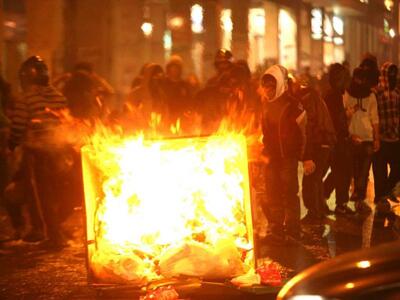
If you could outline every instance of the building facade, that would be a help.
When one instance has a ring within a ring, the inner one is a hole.
[[[260,71],[270,64],[279,63],[294,71],[302,72],[306,67],[316,74],[321,73],[330,63],[348,61],[352,69],[358,65],[365,52],[373,53],[381,63],[389,59],[398,64],[399,1],[381,0],[342,0],[338,1],[318,0],[136,0],[41,0],[39,6],[36,0],[3,0],[0,17],[4,25],[0,32],[2,40],[1,47],[3,75],[12,83],[16,82],[16,71],[21,61],[30,55],[37,54],[43,56],[49,64],[54,75],[70,70],[76,62],[85,61],[93,63],[97,72],[109,80],[122,96],[129,91],[131,81],[137,74],[143,64],[150,61],[164,65],[171,54],[179,54],[184,60],[186,74],[195,73],[202,81],[212,75],[214,53],[221,47],[231,49],[236,59],[246,59],[252,71]]]

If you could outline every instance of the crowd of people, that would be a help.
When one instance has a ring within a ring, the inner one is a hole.
[[[31,57],[22,64],[19,71],[21,94],[14,98],[6,81],[0,80],[1,98],[0,117],[1,149],[0,200],[7,211],[15,231],[14,238],[32,242],[40,242],[48,248],[63,248],[67,237],[61,226],[75,206],[82,205],[83,198],[80,156],[71,145],[56,143],[55,136],[64,134],[56,130],[61,121],[58,111],[67,109],[74,118],[92,121],[110,118],[114,120],[135,109],[159,113],[172,122],[190,112],[195,112],[202,116],[202,126],[213,128],[233,104],[235,109],[251,112],[262,128],[264,148],[258,159],[265,165],[266,200],[260,204],[268,222],[267,243],[281,244],[302,238],[301,224],[322,224],[326,216],[333,213],[347,216],[355,214],[364,215],[371,212],[371,208],[365,200],[371,165],[374,173],[375,203],[389,195],[400,178],[400,95],[397,66],[389,62],[384,63],[380,70],[375,56],[367,55],[352,74],[346,64],[332,63],[327,74],[320,81],[307,70],[301,74],[291,74],[283,65],[272,65],[259,77],[251,73],[246,61],[235,60],[230,50],[221,49],[216,52],[214,64],[216,72],[202,86],[194,75],[184,79],[184,63],[179,56],[172,56],[164,68],[154,63],[145,64],[136,78],[132,80],[131,91],[118,107],[115,103],[116,94],[112,86],[95,72],[90,63],[78,63],[73,71],[51,80],[46,63],[38,56]],[[302,197],[308,214],[300,221],[300,209],[298,167],[299,162],[303,164]],[[335,189],[336,209],[330,212],[326,202]],[[355,201],[355,212],[348,205],[349,201]]]

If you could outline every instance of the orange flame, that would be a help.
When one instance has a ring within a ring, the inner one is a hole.
[[[152,113],[145,132],[131,126],[118,125],[110,129],[96,122],[94,132],[88,134],[82,153],[89,263],[92,272],[101,282],[127,282],[138,285],[143,285],[153,280],[184,275],[205,278],[229,278],[244,274],[253,266],[253,239],[247,152],[260,140],[260,133],[256,125],[254,113],[249,114],[244,109],[240,113],[234,106],[227,117],[219,123],[216,133],[210,134],[210,129],[201,131],[201,115],[188,114],[169,127],[164,125],[161,115]],[[169,128],[169,138],[162,132],[163,128]],[[144,118],[135,118],[143,124]],[[127,135],[129,129],[136,134]]]

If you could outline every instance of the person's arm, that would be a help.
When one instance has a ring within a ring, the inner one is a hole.
[[[312,147],[310,144],[311,134],[308,129],[307,131],[308,116],[306,112],[307,111],[302,111],[298,116],[296,119],[296,122],[300,130],[302,141],[301,158],[302,156],[303,167],[304,173],[306,176],[311,174],[315,171],[316,165],[315,167],[315,162],[310,158],[312,157],[305,156],[311,154],[306,152],[311,147]]]
[[[354,109],[350,104],[350,96],[346,91],[343,97],[343,104],[346,114],[347,118],[349,123],[354,113]]]
[[[307,141],[306,127],[307,125],[307,117],[306,110],[305,112],[304,110],[300,112],[296,118],[296,123],[300,130],[301,135],[302,143],[301,157],[305,156],[304,155],[305,150]]]
[[[29,115],[27,101],[23,98],[19,98],[16,102],[12,114],[11,126],[11,130],[9,140],[9,149],[14,150],[17,146],[21,144],[21,141],[26,132],[29,120]]]
[[[96,82],[98,87],[101,91],[111,95],[115,93],[114,89],[113,88],[105,79],[101,77],[96,73],[93,72],[91,75],[92,75],[92,77]]]
[[[263,136],[262,140],[263,144],[263,149],[261,155],[261,161],[267,164],[269,163],[270,157],[270,143],[268,137],[268,129],[266,124],[265,113],[264,116],[262,118],[262,130]]]
[[[72,74],[68,72],[66,73],[64,73],[56,77],[52,80],[52,85],[58,88],[60,88],[60,86],[64,86],[65,82],[69,79],[71,78]]]
[[[370,118],[373,130],[373,147],[374,153],[378,151],[380,147],[380,140],[379,123],[379,119],[377,103],[376,97],[374,93],[373,92],[370,96],[371,103],[369,104],[371,105],[370,110]]]

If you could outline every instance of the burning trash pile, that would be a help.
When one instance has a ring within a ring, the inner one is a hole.
[[[82,148],[82,157],[85,197],[89,271],[93,279],[99,283],[126,283],[138,286],[142,286],[156,280],[184,276],[196,277],[210,280],[231,278],[246,274],[254,268],[252,217],[251,213],[246,136],[238,133],[219,133],[205,137],[158,139],[146,139],[143,134],[132,137],[122,137],[118,135],[100,135],[93,138],[91,143]]]

